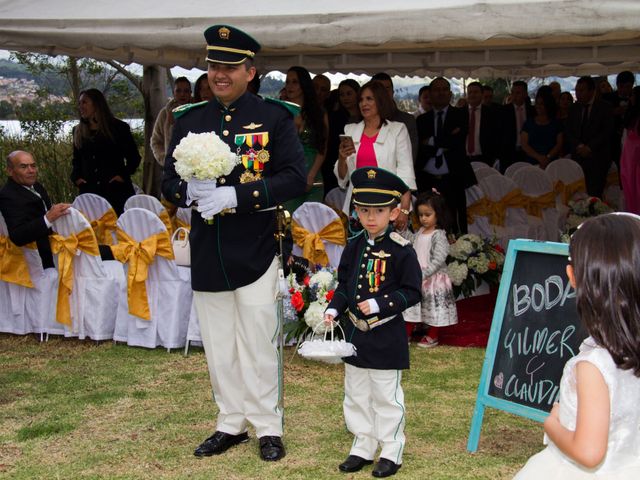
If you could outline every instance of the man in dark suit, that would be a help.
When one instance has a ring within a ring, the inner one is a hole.
[[[608,102],[595,98],[595,82],[593,78],[588,76],[578,78],[575,89],[576,97],[576,103],[571,105],[567,119],[565,136],[567,143],[567,149],[573,159],[580,164],[584,172],[587,191],[589,195],[601,198],[605,187],[607,174],[611,163],[611,152],[610,147],[613,128],[613,120],[612,107]]]
[[[252,37],[230,25],[215,25],[206,30],[208,71],[208,82],[215,97],[208,102],[180,107],[167,153],[162,188],[165,198],[182,207],[197,203],[198,209],[193,212],[190,237],[192,288],[215,399],[219,409],[216,431],[194,451],[198,457],[220,454],[233,446],[248,441],[247,427],[252,423],[259,438],[260,454],[263,460],[276,461],[284,457],[282,406],[279,402],[281,361],[275,339],[278,328],[276,301],[277,270],[275,233],[276,227],[275,206],[305,193],[306,181],[303,150],[290,112],[280,102],[264,100],[247,91],[248,84],[257,73],[252,59],[261,47]],[[215,132],[242,161],[230,173],[215,180],[183,179],[176,173],[174,151],[181,140],[189,133]]]
[[[66,214],[70,204],[63,203],[52,205],[49,197],[43,186],[37,182],[37,165],[32,155],[24,151],[13,151],[6,158],[7,183],[0,191],[0,211],[6,222],[10,239],[15,244],[21,247],[35,241],[42,261],[43,268],[53,268],[54,264],[48,237],[51,232],[50,227],[56,219]]]
[[[469,161],[480,161],[485,163],[492,167],[497,157],[497,140],[498,128],[496,120],[495,109],[489,106],[482,104],[483,96],[482,84],[479,82],[472,82],[467,85],[467,94],[468,126],[469,130],[467,135],[466,144],[466,150]]]
[[[418,140],[418,153],[415,165],[416,181],[419,192],[430,191],[434,187],[443,195],[452,215],[454,231],[461,233],[467,233],[465,189],[476,183],[475,175],[466,155],[465,145],[468,126],[467,110],[450,106],[451,91],[449,82],[442,77],[438,77],[429,84],[433,109],[417,118]]]
[[[502,107],[500,123],[502,135],[500,153],[500,170],[502,173],[512,164],[519,161],[526,161],[527,156],[523,151],[521,147],[521,139],[520,135],[522,127],[526,120],[535,116],[535,110],[531,105],[529,101],[527,83],[523,81],[516,81],[512,83],[511,96],[511,103]]]

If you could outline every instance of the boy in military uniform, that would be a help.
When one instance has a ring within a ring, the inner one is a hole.
[[[248,92],[247,86],[257,73],[252,61],[260,46],[252,37],[232,26],[216,24],[205,31],[208,54],[208,81],[215,98],[209,101],[179,107],[170,145],[167,151],[162,188],[164,197],[181,207],[198,205],[192,215],[191,242],[191,270],[195,304],[216,404],[219,409],[216,431],[193,452],[198,457],[219,454],[233,446],[248,441],[248,424],[253,425],[259,440],[261,458],[270,462],[284,457],[282,409],[278,403],[281,361],[276,343],[278,328],[276,301],[277,272],[275,231],[276,227],[275,206],[304,193],[306,182],[303,151],[290,112],[281,104],[270,103]],[[213,181],[180,178],[175,170],[173,152],[176,146],[189,132],[201,133],[214,131],[241,158],[241,163],[228,175]],[[213,222],[205,222],[202,217],[213,218]]]
[[[339,314],[346,313],[350,320],[346,329],[346,339],[358,349],[355,356],[345,358],[345,393],[343,406],[346,424],[354,439],[349,456],[338,468],[343,472],[355,472],[372,463],[379,444],[382,451],[372,473],[374,477],[385,477],[395,474],[401,465],[405,441],[404,430],[405,418],[403,393],[400,382],[403,369],[409,368],[408,342],[402,314],[404,310],[420,301],[421,270],[414,250],[408,241],[392,230],[390,224],[399,214],[398,204],[402,195],[409,189],[403,181],[388,171],[378,168],[362,168],[353,172],[351,178],[355,208],[364,230],[351,239],[342,255],[338,271],[338,286],[325,314],[325,322],[329,323]]]

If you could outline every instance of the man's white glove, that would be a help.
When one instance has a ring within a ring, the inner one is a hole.
[[[226,209],[234,208],[238,205],[235,187],[229,186],[224,186],[222,187],[218,187],[206,196],[201,198],[198,202],[197,210],[201,213],[202,217],[206,219],[210,219],[217,214]]]
[[[189,204],[193,202],[198,201],[207,196],[211,194],[216,188],[216,180],[200,180],[193,178],[187,182],[187,203]]]

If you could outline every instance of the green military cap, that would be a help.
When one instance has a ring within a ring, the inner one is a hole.
[[[260,44],[249,35],[237,28],[229,25],[213,25],[203,33],[207,42],[207,56],[206,60],[209,62],[227,64],[241,64],[248,58],[253,58],[260,51]]]
[[[409,188],[404,181],[392,173],[384,169],[375,167],[366,167],[355,170],[351,175],[351,183],[353,187],[352,194],[353,201],[356,205],[369,206],[382,206],[393,205],[400,201],[403,194],[407,192]]]

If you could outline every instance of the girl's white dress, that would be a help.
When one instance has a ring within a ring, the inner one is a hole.
[[[530,458],[522,470],[515,475],[514,480],[542,479],[547,480],[560,479],[564,480],[585,479],[631,480],[640,478],[640,378],[633,375],[632,370],[623,370],[618,368],[607,350],[596,345],[594,340],[590,336],[581,345],[579,354],[568,361],[564,368],[560,386],[560,409],[559,416],[562,426],[575,431],[577,411],[576,365],[579,361],[587,361],[593,364],[602,374],[609,390],[610,408],[610,421],[606,456],[601,464],[592,470],[583,467],[571,460],[550,441],[546,449]]]
[[[422,285],[421,289],[422,299],[420,303],[406,310],[403,314],[405,321],[417,323],[425,323],[431,326],[446,326],[458,323],[455,301],[451,281],[448,275],[446,261],[449,251],[449,243],[444,230],[437,229],[427,235],[422,233],[424,229],[420,228],[416,234],[407,233],[402,235],[412,241],[422,272]]]

